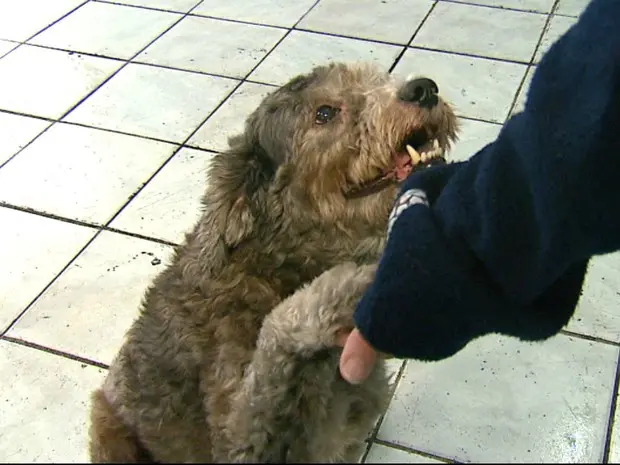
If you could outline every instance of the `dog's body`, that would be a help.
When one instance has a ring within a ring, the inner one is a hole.
[[[147,292],[139,318],[133,324],[103,386],[92,397],[90,448],[92,461],[226,462],[231,461],[354,461],[367,434],[389,399],[389,387],[381,365],[362,386],[349,385],[338,375],[337,331],[351,328],[353,308],[370,281],[384,241],[388,215],[401,179],[412,170],[403,164],[406,143],[426,152],[434,140],[444,150],[455,136],[456,124],[452,111],[427,84],[397,86],[390,76],[365,66],[330,65],[301,76],[269,95],[247,120],[245,133],[230,140],[230,151],[215,157],[210,174],[211,183],[205,195],[203,216]]]

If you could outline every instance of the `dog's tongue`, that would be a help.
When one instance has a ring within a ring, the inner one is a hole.
[[[406,178],[412,171],[413,167],[411,158],[408,153],[406,151],[395,154],[395,169],[394,169],[396,181],[400,182]]]

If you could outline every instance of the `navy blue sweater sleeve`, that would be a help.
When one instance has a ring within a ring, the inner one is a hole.
[[[360,331],[376,349],[401,357],[434,360],[453,355],[475,337],[494,332],[531,340],[543,339],[557,333],[570,319],[578,301],[589,257],[620,249],[620,0],[593,0],[577,22],[544,56],[534,74],[524,111],[510,119],[495,141],[466,162],[428,169],[409,177],[402,192],[419,189],[429,197],[430,206],[418,203],[402,210],[393,224],[374,280],[355,311],[355,322]]]

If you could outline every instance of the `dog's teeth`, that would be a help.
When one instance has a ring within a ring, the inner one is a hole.
[[[441,148],[437,139],[435,139],[432,144],[432,148],[425,153],[427,158],[430,160],[434,158],[437,158],[442,156],[444,152],[444,151],[442,147]]]
[[[412,147],[410,145],[406,145],[406,149],[411,159],[411,162],[413,166],[419,164],[422,158],[420,154]]]

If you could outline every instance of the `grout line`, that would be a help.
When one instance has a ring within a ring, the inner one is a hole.
[[[436,4],[440,1],[447,1],[445,0],[435,0],[435,4],[431,8],[414,33],[412,37],[406,44],[343,34],[313,30],[305,28],[299,28],[294,25],[291,28],[270,26],[281,30],[285,30],[289,32],[293,30],[310,34],[347,39],[397,47],[403,47],[427,51],[489,60],[493,61],[525,65],[529,65],[531,61],[526,61],[494,57],[464,52],[446,50],[423,46],[411,45],[411,42],[421,27]],[[127,59],[103,54],[83,51],[75,49],[69,49],[42,44],[28,43],[19,44],[71,53],[78,53],[87,56],[102,58],[129,63],[136,63],[168,69],[184,71],[232,79],[242,79],[236,76],[223,75],[216,73],[180,68],[172,66],[145,62],[136,60],[137,56],[153,43],[153,41],[131,58]],[[223,18],[212,17],[216,20],[260,26],[267,26],[262,24],[245,22]],[[172,27],[187,16],[200,17],[205,17],[188,13],[161,34],[165,34]],[[91,0],[103,3],[111,3],[101,0]],[[154,40],[160,39],[161,35]]]
[[[435,0],[418,26],[407,43],[405,44],[403,48],[390,67],[388,71],[391,74],[406,52],[409,46],[412,42],[425,23],[432,13],[438,3],[438,0]]]
[[[112,73],[97,86],[93,90],[88,93],[76,103],[44,130],[35,137],[27,144],[10,157],[10,158],[0,165],[0,169],[5,166],[14,159],[27,147],[40,137],[58,122],[64,119],[82,103],[100,89],[130,63],[124,60],[124,64],[120,66],[117,70]],[[187,15],[183,15],[144,47],[135,54],[132,58],[134,58],[176,25]],[[72,12],[86,3],[91,0],[88,0],[72,11]],[[193,7],[196,8],[202,1]],[[27,39],[30,40],[37,35]],[[65,17],[65,15],[56,22]]]
[[[287,31],[272,47],[250,70],[243,79],[239,81],[212,111],[210,111],[204,120],[198,124],[194,130],[187,136],[181,144],[146,181],[136,192],[132,194],[126,202],[108,221],[105,225],[105,228],[109,228],[111,223],[118,217],[131,202],[167,165],[176,155],[192,138],[209,119],[220,109],[245,81],[246,78],[253,73],[282,42],[290,33],[292,29]],[[310,8],[298,21],[293,27],[301,21],[316,5],[321,0],[317,0]],[[197,4],[194,8],[198,6]]]
[[[75,49],[69,49],[50,45],[35,43],[23,43],[22,45],[30,47],[34,47],[44,49],[65,52],[71,55],[75,54],[81,56],[81,55],[98,58],[106,59],[123,63],[127,63],[128,59],[118,57],[99,53],[89,52],[81,50]]]
[[[386,414],[389,407],[395,395],[398,386],[406,368],[407,361],[402,359],[401,365],[398,371],[394,381],[393,388],[389,401],[386,408],[377,421],[367,441],[368,444],[364,453],[359,461],[360,463],[364,463],[368,455],[373,444],[376,440],[377,436]]]
[[[306,28],[299,28],[297,27],[293,30],[305,33],[324,36],[328,37],[341,38],[371,43],[396,47],[402,47],[406,46],[406,43],[402,43],[387,41],[379,39],[374,39],[366,37],[362,37],[354,36],[346,34],[341,34],[333,32],[328,32],[317,30],[310,29]]]
[[[462,119],[479,122],[496,125],[501,127],[502,125],[503,127],[503,123],[495,121],[487,120],[482,118],[467,116],[456,114],[457,118]]]
[[[603,454],[603,463],[610,463],[611,455],[612,436],[614,425],[619,428],[620,425],[615,425],[615,417],[618,407],[618,398],[620,395],[619,388],[620,390],[620,350],[617,361],[615,380],[612,395],[610,411]],[[620,447],[620,445],[616,445],[616,447]]]
[[[36,210],[32,208],[9,204],[3,201],[0,201],[0,208],[5,208],[30,214],[61,222],[98,230],[99,232],[104,231],[115,233],[164,245],[175,247],[179,245],[179,244],[159,238],[147,236],[137,233],[103,225],[69,218],[46,212]]]
[[[245,82],[249,83],[256,84],[264,85],[276,88],[280,87],[280,86],[276,84],[259,81],[250,79],[245,79]]]
[[[127,61],[115,59],[116,60],[125,62],[118,69],[111,74],[92,90],[71,107],[62,115],[35,137],[27,144],[10,157],[10,158],[0,165],[0,169],[7,165],[12,160],[16,158],[25,148],[29,146],[43,134],[53,127],[55,123],[60,122],[65,118],[81,104],[101,88],[128,65],[132,59],[136,57],[175,26],[187,16],[187,14],[179,16],[180,18],[168,27],[134,55]],[[202,0],[191,9],[194,9],[205,0]],[[86,3],[91,0],[88,0],[72,11],[72,12]],[[37,35],[27,39],[30,40]],[[26,44],[33,47],[35,45]],[[65,17],[65,15],[56,22]],[[46,49],[51,47],[42,47]]]
[[[533,66],[528,66],[518,86],[511,103],[504,121],[504,124],[508,122],[508,120],[512,117],[516,107],[518,101],[521,95],[521,92],[525,90],[525,86],[529,73]]]
[[[30,207],[26,207],[15,205],[2,201],[0,201],[0,207],[22,212],[32,214],[54,220],[56,220],[75,225],[95,229],[101,229],[101,225],[95,223],[91,223],[83,221],[60,216],[50,213],[39,211],[35,209]]]
[[[13,45],[13,48],[12,48],[6,52],[0,54],[0,59],[4,58],[18,48],[21,44],[22,43],[11,40],[5,39],[1,39],[0,42],[5,42],[9,43]]]
[[[139,134],[126,132],[120,130],[103,127],[94,126],[83,123],[76,122],[70,121],[57,121],[58,124],[70,125],[88,129],[92,129],[122,135],[130,136],[147,140],[155,142],[168,144],[177,146],[181,143],[172,140],[160,139],[155,137]]]
[[[181,147],[196,150],[211,154],[215,154],[222,153],[221,149],[220,151],[213,149],[206,148],[195,145],[190,145],[189,141]]]
[[[19,149],[6,160],[0,164],[0,170],[20,154],[24,150],[31,145],[45,133],[54,125],[54,121],[50,121],[50,124]],[[12,112],[11,112],[6,113],[17,114]],[[44,119],[43,117],[38,119]]]
[[[86,243],[62,268],[50,281],[30,302],[12,321],[5,329],[1,331],[0,336],[4,337],[6,334],[18,321],[35,303],[60,277],[76,260],[82,253],[100,235],[102,231],[98,230]]]
[[[225,17],[220,17],[207,14],[188,12],[187,15],[191,17],[199,18],[212,19],[220,21],[263,27],[285,30],[290,30],[290,27],[262,23]],[[140,5],[133,5],[125,4],[109,0],[91,0],[94,2],[128,7],[169,13],[184,14],[184,12],[180,11],[171,10],[155,7]],[[189,11],[193,11],[194,7]]]
[[[29,43],[24,45],[50,50],[60,51],[71,54],[75,54],[121,62],[125,64],[138,64],[146,66],[190,73],[232,80],[241,80],[243,77],[227,75],[216,73],[184,68],[154,63],[145,62],[130,58],[126,59],[113,56],[89,52],[73,49],[69,49],[42,44],[31,44]],[[7,111],[11,112],[11,110],[0,109],[0,111]],[[49,118],[53,121],[59,121],[60,119],[56,120]]]
[[[593,336],[564,329],[561,329],[558,333],[568,337],[573,337],[593,342],[601,343],[606,345],[610,345],[616,347],[620,347],[620,342],[617,342],[603,338],[595,336]]]
[[[102,229],[105,231],[115,233],[135,238],[145,240],[163,245],[169,246],[175,248],[173,247],[178,247],[179,244],[163,239],[147,236],[141,234],[123,230],[116,228],[107,226]]]
[[[375,442],[380,445],[403,451],[403,452],[412,453],[428,458],[439,461],[443,463],[459,463],[454,460],[441,456],[419,450],[406,446],[379,439],[376,439]]]
[[[13,110],[0,108],[0,113],[5,113],[14,115],[18,116],[22,116],[36,119],[53,123],[57,121],[55,119],[38,115],[34,115]]]
[[[244,77],[229,93],[209,114],[202,123],[197,126],[187,137],[182,144],[178,146],[168,158],[135,193],[133,193],[121,208],[97,231],[93,236],[38,294],[34,298],[14,320],[0,333],[0,337],[10,340],[5,335],[18,321],[35,303],[63,274],[92,243],[100,235],[102,231],[107,230],[125,234],[127,233],[114,229],[109,226],[122,212],[131,202],[186,144],[200,128],[228,99],[245,81]],[[79,102],[61,118],[65,117],[74,109],[108,81],[130,62],[127,62]],[[246,77],[250,75],[288,35],[292,31],[290,29],[281,39],[277,41],[268,53],[247,73]],[[134,55],[134,58],[188,15],[186,14],[176,22],[159,35],[145,47]],[[317,5],[320,0],[317,0],[298,21],[297,24]],[[161,243],[161,240],[144,237],[146,239]],[[30,211],[45,217],[46,214]],[[192,10],[202,3],[202,2],[195,4]],[[6,206],[10,208],[19,209],[19,207],[11,206]],[[28,145],[45,132],[38,135]],[[10,158],[13,159],[17,154]],[[54,123],[47,128],[51,127]]]
[[[244,79],[243,77],[220,74],[216,73],[190,69],[175,67],[173,66],[146,62],[134,59],[130,61],[132,64],[136,64],[169,70],[174,71],[179,71],[213,77],[231,80],[239,81]]]
[[[91,0],[87,0],[82,3],[65,14],[31,36],[22,42],[21,42],[20,46],[31,40],[40,34],[44,32],[62,20],[87,4]]]
[[[277,29],[284,30],[289,30],[293,28],[291,27],[283,26],[260,23],[252,21],[243,20],[224,17],[219,17],[211,15],[198,13],[192,13],[190,16],[198,18],[202,18],[215,20],[222,21],[239,24]]]
[[[526,70],[514,96],[506,117],[504,120],[504,124],[511,118],[521,93],[524,87],[529,74],[535,65],[536,56],[550,25],[553,14],[559,4],[560,0],[555,0],[549,13],[546,19],[539,38],[534,49]]]
[[[8,336],[2,336],[0,339],[10,343],[16,344],[55,355],[92,366],[108,370],[110,366],[100,362],[75,355],[28,341]]]
[[[499,10],[508,11],[541,15],[550,14],[550,12],[542,12],[534,10],[524,9],[520,9],[512,7],[507,7],[495,5],[491,5],[478,3],[474,0],[468,2],[464,2],[451,0],[439,0],[443,3],[446,3],[486,8]]]
[[[109,0],[92,0],[93,3],[100,3],[113,5],[147,10],[163,12],[180,14],[182,15],[187,14],[201,4],[203,2],[197,0],[196,4],[190,8],[187,12],[167,9],[163,8],[141,5],[137,5],[121,3],[117,1]]]
[[[86,100],[100,89],[114,77],[127,67],[131,62],[135,58],[178,24],[187,17],[188,13],[184,14],[182,13],[178,19],[165,29],[146,45],[139,50],[129,59],[114,72],[100,83],[97,87],[90,92],[81,99],[59,118],[59,121],[64,119],[69,115]],[[195,8],[202,3],[202,1],[196,4],[192,9]]]
[[[495,62],[512,64],[523,65],[527,65],[531,62],[506,58],[501,58],[465,52],[448,50],[416,45],[408,45],[408,49],[411,49],[438,53],[448,55],[454,55],[462,57],[472,58],[486,60]]]
[[[318,4],[320,1],[321,0],[316,0],[308,10],[295,22],[291,28],[291,30],[296,28],[306,17]]]

